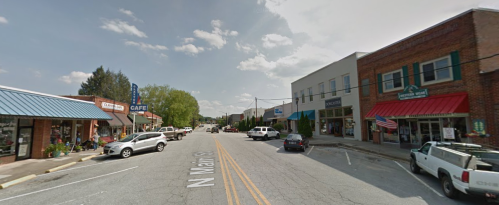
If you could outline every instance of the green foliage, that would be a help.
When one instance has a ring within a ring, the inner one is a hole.
[[[56,150],[56,146],[55,144],[51,144],[49,145],[45,148],[44,152],[47,156],[50,152],[51,153]]]
[[[298,133],[303,134],[304,134],[304,128],[303,126],[305,122],[304,121],[305,119],[303,111],[302,110],[300,117],[300,119],[298,121]]]
[[[121,71],[115,72],[108,69],[105,72],[102,66],[97,68],[87,80],[86,82],[82,82],[81,87],[78,92],[79,95],[94,95],[106,98],[115,100],[118,102],[122,102],[131,103],[131,94],[130,90],[131,84],[128,78]]]
[[[139,91],[141,94],[142,101],[149,106],[154,105],[154,114],[161,116],[163,119],[163,126],[171,125],[175,127],[184,127],[191,126],[192,122],[192,119],[198,119],[202,122],[202,116],[199,115],[199,106],[197,100],[188,92],[171,88],[167,85],[160,86],[153,84],[155,85],[148,85],[143,88],[140,88]]]
[[[304,131],[303,130],[303,135],[310,138],[311,136],[312,138],[313,134],[309,118],[307,117],[309,116],[305,116],[304,119],[303,129]]]
[[[102,146],[106,144],[108,144],[100,138],[98,140],[98,146]]]
[[[83,148],[79,145],[75,147],[75,150],[81,150]]]
[[[275,130],[276,130],[280,132],[284,129],[284,125],[281,123],[277,123],[272,126]]]
[[[251,129],[257,126],[256,121],[256,119],[254,115],[251,119],[251,125],[249,129]]]
[[[259,123],[258,122],[259,126],[263,126],[264,124],[263,120],[263,116],[260,116]]]
[[[245,123],[246,121],[245,126],[245,131],[249,131],[251,128],[250,129],[251,125],[251,122],[249,117],[247,116],[246,120]]]

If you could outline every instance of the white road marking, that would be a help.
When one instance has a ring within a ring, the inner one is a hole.
[[[129,168],[123,170],[110,173],[107,174],[94,177],[69,183],[49,188],[36,191],[24,194],[11,197],[2,199],[0,199],[0,202],[9,200],[17,198],[34,194],[47,191],[54,189],[59,188],[66,186],[83,182],[111,175],[137,168],[139,167],[137,166]]]
[[[307,155],[309,155],[312,150],[313,150],[314,146],[312,146],[312,148],[308,151]]]
[[[276,148],[276,151],[280,150],[283,146],[282,146],[278,148]]]
[[[400,164],[398,162],[394,161],[395,163],[403,169],[409,174],[412,176],[422,184],[432,191],[436,194],[441,197],[443,197],[443,195],[442,195],[434,189],[427,184],[417,177],[412,173]]]
[[[105,191],[100,191],[102,192],[98,192],[87,196],[80,197],[75,199],[70,200],[57,204],[54,205],[59,205],[68,203],[78,200],[93,196],[100,194],[105,193]]]
[[[345,149],[345,153],[348,161],[348,163],[350,166],[351,164],[349,157],[349,156],[346,150]]]

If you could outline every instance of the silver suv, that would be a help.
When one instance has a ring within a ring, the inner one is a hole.
[[[167,141],[166,137],[163,133],[159,132],[144,132],[140,133],[136,133],[129,135],[122,139],[118,141],[107,144],[104,148],[104,153],[107,155],[119,155],[123,158],[127,158],[131,156],[135,152],[147,150],[154,150],[159,152],[163,151],[165,146],[167,145]]]
[[[256,139],[260,138],[264,140],[268,140],[270,138],[280,139],[280,135],[279,132],[274,129],[270,127],[256,127],[249,131],[248,132],[247,136],[253,138],[253,140],[258,140]]]

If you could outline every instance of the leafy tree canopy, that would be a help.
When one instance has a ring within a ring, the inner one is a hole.
[[[131,102],[131,91],[130,93],[131,84],[127,76],[124,75],[121,71],[115,72],[108,69],[105,71],[101,65],[92,74],[86,81],[87,82],[82,82],[81,87],[78,92],[79,95],[93,95],[115,100],[118,102],[122,102],[129,103]]]

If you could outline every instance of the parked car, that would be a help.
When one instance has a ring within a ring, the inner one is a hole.
[[[184,129],[180,129],[172,127],[161,127],[156,129],[157,132],[162,132],[167,138],[167,139],[171,140],[175,139],[176,140],[182,140],[183,137],[186,136],[186,132]]]
[[[206,128],[206,132],[211,132],[211,128]]]
[[[298,149],[302,151],[302,152],[306,151],[304,150],[309,147],[309,139],[306,137],[300,134],[289,134],[285,140],[284,141],[283,146],[286,151],[287,151],[290,149]]]
[[[136,133],[129,135],[122,139],[118,141],[109,143],[104,146],[104,153],[107,155],[118,155],[124,158],[128,158],[134,153],[142,151],[151,150],[155,150],[159,152],[163,151],[167,143],[166,137],[163,133],[159,132],[144,132],[140,133]]]
[[[412,149],[410,155],[410,168],[413,173],[419,174],[421,169],[439,179],[442,188],[445,195],[450,198],[457,198],[460,193],[486,197],[488,201],[499,202],[499,152],[485,149],[481,145],[462,143],[452,143],[431,141],[426,143],[419,149]]]
[[[189,133],[192,133],[193,129],[190,127],[185,127],[184,130]]]
[[[213,132],[219,133],[219,128],[218,127],[214,127],[211,129],[211,133],[215,133]]]
[[[226,127],[225,132],[238,132],[238,129],[236,128],[227,128]]]
[[[280,139],[280,135],[279,132],[274,129],[270,127],[256,127],[250,132],[252,133],[248,132],[248,136],[251,136],[253,139],[254,140],[260,139],[267,140],[270,138]]]
[[[255,128],[251,129],[247,132],[247,136],[250,138],[252,138],[251,134],[256,130],[253,129]]]

